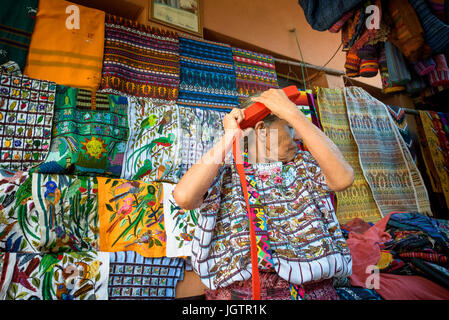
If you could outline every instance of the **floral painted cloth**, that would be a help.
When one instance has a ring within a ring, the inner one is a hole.
[[[180,118],[179,109],[177,105],[173,103],[157,103],[155,100],[130,98],[128,117],[130,132],[123,163],[121,178],[132,180],[141,180],[147,182],[159,180],[178,182],[179,178],[175,174],[179,172],[181,160],[179,153],[180,136],[181,132],[180,127]]]
[[[13,274],[13,268],[8,268],[8,265],[15,265],[16,254],[14,253],[4,252],[0,252],[0,300],[5,300],[6,298],[6,293],[9,287]]]
[[[329,190],[319,167],[309,152],[299,151],[292,162],[285,164],[278,162],[252,165],[254,170],[261,202],[266,212],[267,231],[272,250],[273,267],[280,277],[291,283],[298,284],[334,277],[345,277],[351,273],[352,259],[341,232],[330,201]],[[225,287],[236,281],[248,280],[251,276],[251,267],[249,229],[243,222],[247,220],[247,211],[237,170],[234,165],[226,165],[221,168],[217,177],[212,184],[200,209],[200,213],[192,244],[192,266],[203,282],[210,289]]]
[[[98,179],[99,195],[100,243],[100,251],[110,252],[127,251],[129,250],[134,251],[145,257],[161,257],[166,256],[166,238],[164,222],[163,205],[163,189],[161,183],[147,183],[135,180],[115,179],[99,178]]]
[[[52,82],[38,80],[29,78],[25,76],[10,75],[0,70],[0,168],[12,170],[16,171],[29,169],[41,163],[46,157],[50,147],[56,85]]]
[[[181,208],[174,199],[173,195],[173,191],[176,185],[175,184],[163,183],[164,192],[164,198],[163,202],[164,208],[164,220],[167,238],[166,251],[166,257],[184,257],[191,256],[191,243],[198,221],[198,209],[192,210],[186,210]]]
[[[32,194],[33,200],[39,213],[39,224],[41,234],[40,249],[41,252],[65,252],[70,251],[74,252],[98,250],[99,225],[98,216],[98,189],[96,177],[55,175],[51,175],[34,173],[32,176]]]
[[[40,244],[41,234],[39,219],[39,214],[32,198],[32,176],[27,172],[20,171],[16,172],[11,172],[0,168],[0,251],[13,252],[38,252]]]
[[[122,166],[128,135],[128,126],[127,115],[128,99],[120,96],[90,92],[86,90],[62,86],[57,86],[55,114],[50,152],[45,162],[38,168],[38,172],[47,173],[75,173],[85,175],[103,175],[120,177]]]
[[[29,254],[11,253],[10,256],[16,256],[8,263],[7,268],[12,270],[13,274],[9,283],[6,295],[6,300],[107,300],[108,296],[109,254],[100,252],[81,252],[77,253],[71,252],[72,253],[54,254]]]
[[[118,252],[110,253],[109,295],[109,300],[171,300],[176,297],[175,293],[177,282],[183,280],[184,272],[184,260],[180,258],[169,258],[165,257],[159,258],[146,258],[132,251],[122,251]]]

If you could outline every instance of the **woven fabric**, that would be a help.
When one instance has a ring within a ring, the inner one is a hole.
[[[53,81],[59,85],[65,85],[95,91],[100,85],[104,45],[104,24],[105,12],[79,5],[75,5],[79,10],[78,15],[79,25],[76,24],[76,13],[70,12],[70,15],[66,13],[66,9],[73,4],[71,2],[58,0],[40,0],[34,29],[31,39],[27,61],[24,74],[33,78]]]
[[[275,68],[274,58],[268,55],[255,52],[234,47],[232,47],[232,51],[234,62],[234,67],[236,75],[236,83],[239,99],[240,102],[250,95],[265,91],[270,88],[279,88]]]
[[[400,258],[417,258],[428,261],[435,262],[439,264],[448,264],[449,262],[449,256],[436,253],[418,252],[402,252],[404,253],[399,253]]]
[[[164,221],[167,239],[166,242],[166,257],[187,257],[192,255],[191,246],[193,237],[198,221],[199,209],[191,210],[186,210],[181,208],[176,202],[173,196],[173,191],[176,185],[175,184],[163,183],[163,191],[164,197],[163,201],[164,209]]]
[[[349,19],[355,14],[354,10],[351,10],[347,12],[337,21],[328,29],[329,32],[334,33],[338,33],[348,20]]]
[[[389,78],[392,84],[397,85],[404,85],[410,81],[411,81],[411,75],[408,69],[403,55],[395,45],[388,40],[385,44],[385,48]]]
[[[338,295],[340,300],[383,300],[381,296],[374,290],[365,288],[357,287],[340,287],[335,289]]]
[[[349,77],[358,77],[360,74],[360,67],[361,59],[355,54],[349,52],[346,54],[346,58],[345,65],[346,75]]]
[[[311,282],[303,284],[305,295],[305,300],[339,300],[338,295],[334,287],[331,279],[326,279],[316,282]]]
[[[404,109],[398,106],[394,106],[386,105],[388,111],[390,115],[398,129],[400,134],[410,153],[415,163],[417,158],[412,136],[411,135],[408,126]]]
[[[25,76],[12,76],[6,73],[0,71],[0,168],[8,169],[13,171],[26,170],[33,168],[43,162],[50,148],[51,134],[55,100],[56,85],[52,82],[32,79]]]
[[[316,281],[327,278],[347,276],[351,271],[352,261],[339,227],[324,178],[319,167],[309,152],[299,151],[294,160],[286,164],[276,163],[257,163],[252,165],[261,201],[266,211],[267,231],[272,250],[273,268],[282,279],[298,285],[312,280]],[[243,281],[251,278],[250,238],[249,228],[244,226],[247,219],[247,209],[238,173],[234,165],[224,165],[209,189],[200,211],[198,223],[192,243],[192,266],[204,284],[211,289],[227,286],[237,281]]]
[[[175,293],[177,282],[183,279],[184,271],[184,260],[179,258],[169,258],[165,257],[159,258],[146,258],[132,251],[122,251],[118,252],[110,253],[110,265],[108,290],[109,294],[109,300],[171,300],[175,298]]]
[[[40,242],[38,248],[40,252],[78,252],[95,251],[99,249],[99,232],[97,186],[96,178],[81,176],[52,175],[32,173],[32,198],[38,213],[38,219],[40,238]]]
[[[7,283],[6,300],[108,300],[109,253],[92,252],[65,253],[59,254],[29,254],[11,253],[9,261],[6,267],[12,270],[11,282]]]
[[[393,211],[416,211],[431,215],[430,205],[426,188],[418,170],[396,127],[393,123],[384,104],[372,97],[363,89],[356,87],[346,87],[345,96],[350,127],[359,151],[360,164],[367,182],[370,186],[375,200],[383,217]]]
[[[427,75],[428,74],[435,70],[436,66],[436,64],[433,58],[428,58],[428,59],[420,61],[414,64],[415,71],[421,76]]]
[[[223,44],[202,39],[184,34],[179,35],[180,55],[180,82],[179,93],[177,103],[181,106],[228,111],[239,105],[232,49],[229,45]]]
[[[176,100],[178,95],[180,66],[179,59],[179,43],[177,33],[152,26],[147,26],[127,19],[107,14],[106,19],[104,46],[104,57],[100,90],[102,91],[130,96],[169,100]]]
[[[127,117],[128,99],[124,97],[89,91],[65,86],[57,86],[55,109],[55,119],[53,125],[52,140],[49,153],[44,163],[39,166],[37,171],[43,173],[74,173],[84,175],[102,175],[120,177],[126,145],[128,138],[128,124]]]
[[[379,66],[377,60],[368,60],[362,59],[360,63],[360,76],[365,77],[373,77],[377,75]]]
[[[163,189],[161,183],[147,183],[135,180],[115,179],[109,179],[102,177],[98,177],[98,209],[100,233],[100,250],[105,252],[134,251],[145,257],[161,257],[166,256],[166,237],[164,224],[163,203]]]
[[[180,150],[181,138],[181,131],[179,107],[172,102],[157,103],[155,99],[145,99],[129,98],[128,121],[130,133],[124,157],[121,178],[131,180],[141,180],[145,182],[162,181],[178,182],[179,178],[181,162]]]
[[[7,0],[2,2],[2,9],[0,13],[0,65],[9,61],[15,61],[18,65],[21,71],[23,72],[26,62],[31,36],[34,29],[35,20],[35,16],[38,6],[38,0],[29,0],[23,1]]]
[[[350,221],[355,218],[360,218],[368,222],[373,222],[379,220],[381,216],[374,199],[370,187],[365,178],[359,160],[357,145],[350,130],[344,97],[344,92],[340,89],[331,89],[319,88],[317,95],[317,101],[319,109],[321,122],[325,134],[334,142],[341,152],[346,160],[353,169],[354,173],[354,182],[347,190],[336,192],[337,202],[337,206],[336,211],[338,220],[342,224]]]

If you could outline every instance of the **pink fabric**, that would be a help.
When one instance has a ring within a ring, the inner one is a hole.
[[[368,266],[372,265],[376,265],[380,257],[380,244],[385,242],[391,240],[391,235],[384,231],[390,217],[394,213],[390,213],[362,234],[350,232],[346,242],[350,250],[353,259],[352,274],[350,277],[351,285],[355,286],[364,287],[367,279],[371,274],[366,272]],[[449,291],[429,280],[418,276],[408,276],[379,273],[379,289],[375,289],[385,300],[444,300],[449,299]]]

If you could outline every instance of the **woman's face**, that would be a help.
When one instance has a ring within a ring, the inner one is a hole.
[[[272,161],[276,161],[287,162],[293,160],[294,157],[298,150],[298,147],[294,140],[295,136],[295,131],[287,121],[283,120],[277,120],[272,123],[266,129],[266,141],[265,145],[267,158]],[[277,136],[277,145],[273,141],[273,146],[271,146],[271,139],[276,139]],[[272,150],[273,148],[277,148],[277,150]]]

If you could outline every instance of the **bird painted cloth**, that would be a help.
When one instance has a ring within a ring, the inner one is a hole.
[[[55,83],[46,81],[33,79],[23,76],[11,75],[0,70],[0,168],[16,171],[27,170],[43,162],[50,148],[51,135],[55,98],[55,93],[56,87]]]
[[[0,28],[0,65],[9,61],[15,61],[22,72],[24,70],[28,52],[31,36],[34,29],[36,12],[38,7],[38,0],[27,0],[23,1],[5,0],[2,3],[2,9],[0,13],[0,19],[1,23]]]
[[[299,150],[293,161],[286,164],[280,162],[251,164],[246,170],[254,170],[254,175],[260,195],[260,201],[264,209],[266,222],[266,230],[272,251],[273,270],[287,282],[300,285],[307,282],[334,277],[345,277],[351,273],[352,259],[339,227],[324,178],[318,165],[309,152]],[[207,287],[213,290],[227,286],[237,281],[243,281],[251,278],[251,267],[249,227],[243,223],[247,218],[247,210],[238,174],[235,165],[226,165],[222,167],[208,191],[200,209],[200,213],[192,244],[192,267]]]
[[[55,82],[60,85],[64,85],[96,91],[100,85],[103,60],[105,11],[90,8],[62,0],[40,0],[34,30],[32,35],[24,74],[31,77]]]
[[[234,69],[234,65],[232,50],[229,45],[206,40],[185,34],[179,34],[180,54],[180,84],[177,104],[181,106],[225,111],[229,111],[239,105],[236,83],[236,73]]]
[[[22,171],[12,172],[0,168],[0,251],[11,252],[38,252],[41,238],[39,219],[39,213],[32,198],[32,176],[27,172]]]
[[[76,252],[98,250],[99,245],[98,196],[98,189],[96,177],[78,176],[54,175],[32,173],[32,197],[39,215],[39,226],[41,235],[41,239],[39,247],[39,252]]]
[[[55,119],[53,125],[52,140],[49,153],[44,163],[37,168],[38,173],[59,173],[89,175],[120,176],[128,137],[128,99],[121,96],[99,93],[93,93],[87,90],[63,86],[58,86],[55,105]]]
[[[179,172],[181,164],[180,149],[181,137],[179,107],[173,102],[158,103],[155,99],[145,99],[129,98],[130,103],[128,113],[128,120],[130,132],[124,157],[121,178],[132,180],[141,180],[146,182],[159,181],[169,181],[175,183],[179,181]]]
[[[100,177],[98,179],[99,195],[100,250],[105,252],[134,251],[145,257],[161,257],[166,256],[166,236],[164,223],[163,200],[163,189],[161,183],[147,183],[137,180],[111,179]]]
[[[191,246],[194,232],[198,222],[198,216],[199,214],[198,209],[190,210],[186,210],[180,207],[176,202],[173,196],[173,191],[175,187],[175,184],[163,183],[164,197],[163,201],[164,211],[164,221],[167,239],[166,242],[166,257],[187,257],[192,255]]]
[[[15,265],[16,254],[14,253],[4,252],[0,252],[0,300],[6,300],[6,294],[8,290],[13,274],[13,268],[10,268],[9,265]]]
[[[152,26],[148,26],[140,23],[113,15],[107,14],[106,19],[104,46],[104,57],[100,90],[107,92],[129,96],[143,97],[161,100],[177,100],[180,74],[179,49],[178,36],[176,32]]]
[[[184,274],[184,259],[163,257],[159,258],[146,258],[133,251],[122,251],[110,253],[110,262],[109,283],[108,287],[109,295],[109,300],[173,300],[176,296],[176,286],[179,281],[183,280]]]
[[[14,256],[7,265],[7,268],[12,270],[12,276],[10,281],[7,285],[6,300],[108,300],[109,253],[91,251],[92,252],[81,252],[77,253],[73,252],[54,254],[11,253],[10,256]]]

